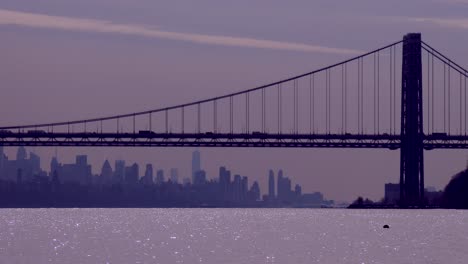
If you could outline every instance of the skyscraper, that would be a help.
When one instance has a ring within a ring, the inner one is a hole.
[[[200,185],[205,184],[206,180],[206,172],[203,170],[198,170],[195,174],[194,180],[193,183],[195,185]]]
[[[21,161],[27,159],[27,153],[25,147],[22,146],[18,148],[17,153],[16,159],[17,161]]]
[[[171,168],[170,171],[170,178],[171,182],[177,184],[178,182],[178,169],[176,168]]]
[[[192,153],[192,183],[196,182],[195,181],[195,176],[197,172],[201,170],[201,161],[200,152],[197,150]]]
[[[157,184],[161,184],[164,183],[165,179],[164,178],[164,171],[162,170],[157,170],[156,178],[156,182]]]
[[[114,181],[116,183],[122,183],[124,179],[125,173],[125,161],[123,160],[116,160],[115,163]]]
[[[146,166],[145,175],[142,177],[141,182],[146,185],[150,185],[153,184],[153,168],[152,164],[147,164]]]
[[[100,183],[103,184],[107,184],[105,185],[111,184],[113,172],[110,164],[108,160],[105,160],[101,170],[101,176]]]
[[[269,173],[269,191],[268,195],[269,200],[274,200],[275,198],[275,183],[274,174],[273,170],[270,170]]]
[[[134,163],[133,165],[126,167],[125,168],[125,180],[127,184],[134,184],[138,182],[139,176],[139,167],[137,163]]]

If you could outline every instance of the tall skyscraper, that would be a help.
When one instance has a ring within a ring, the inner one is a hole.
[[[141,182],[146,185],[150,185],[153,184],[153,168],[152,164],[147,164],[146,166],[145,175],[142,177]]]
[[[161,184],[164,183],[165,179],[164,178],[164,171],[162,170],[158,170],[156,176],[156,182],[157,184]]]
[[[80,166],[86,166],[87,164],[87,155],[77,155],[76,158],[76,164]]]
[[[125,180],[127,184],[134,184],[138,182],[139,176],[139,167],[137,163],[134,163],[133,165],[126,167],[125,168]]]
[[[108,160],[105,160],[101,170],[101,176],[100,183],[103,184],[107,184],[105,185],[111,184],[112,180],[113,173],[112,168]]]
[[[16,160],[19,161],[26,160],[27,158],[27,153],[25,147],[22,146],[18,148],[17,153]]]
[[[192,153],[192,183],[196,182],[195,181],[195,176],[197,172],[201,170],[201,161],[200,152],[197,150]]]
[[[195,175],[193,183],[195,185],[201,185],[206,183],[206,172],[204,170],[200,170],[196,172]]]
[[[269,191],[268,195],[270,200],[274,200],[275,198],[275,183],[274,174],[273,170],[270,170],[269,173]]]
[[[256,201],[260,200],[260,189],[259,185],[257,181],[255,181],[252,186],[250,190],[250,198],[248,198],[252,201]]]
[[[125,161],[123,160],[116,160],[115,163],[114,181],[116,183],[122,183],[124,179],[125,175]]]
[[[178,169],[176,168],[171,168],[170,171],[170,178],[171,182],[177,184],[178,182]]]

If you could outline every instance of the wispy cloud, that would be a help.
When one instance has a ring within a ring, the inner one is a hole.
[[[107,33],[116,34],[134,35],[138,36],[188,42],[201,44],[227,46],[252,48],[306,52],[310,52],[334,54],[352,55],[361,53],[361,51],[350,49],[335,48],[331,47],[312,45],[302,43],[288,42],[228,36],[187,33],[158,30],[158,28],[141,25],[129,24],[121,24],[103,20],[76,18],[22,12],[0,9],[0,25],[12,25],[37,28],[42,28],[73,31]]]
[[[464,29],[468,29],[468,19],[462,19],[442,18],[409,18],[409,21],[434,24],[445,27],[456,28]]]

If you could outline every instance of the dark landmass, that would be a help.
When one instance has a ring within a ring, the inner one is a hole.
[[[466,169],[453,176],[452,178],[443,191],[433,192],[426,191],[424,205],[410,208],[432,209],[435,208],[458,209],[468,209],[468,169]],[[359,197],[347,208],[376,209],[386,209],[409,208],[400,206],[396,203],[387,203],[385,198],[378,202],[375,202],[366,198]]]
[[[444,208],[461,209],[468,209],[468,169],[459,173],[452,177],[452,178],[448,184],[445,188],[444,193],[442,199],[442,205]]]

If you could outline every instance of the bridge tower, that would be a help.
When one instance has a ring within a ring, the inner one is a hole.
[[[403,39],[402,77],[401,116],[401,135],[400,170],[400,203],[404,206],[415,206],[422,205],[424,198],[424,185],[423,126],[422,66],[421,53],[421,34],[417,33],[408,33]]]

